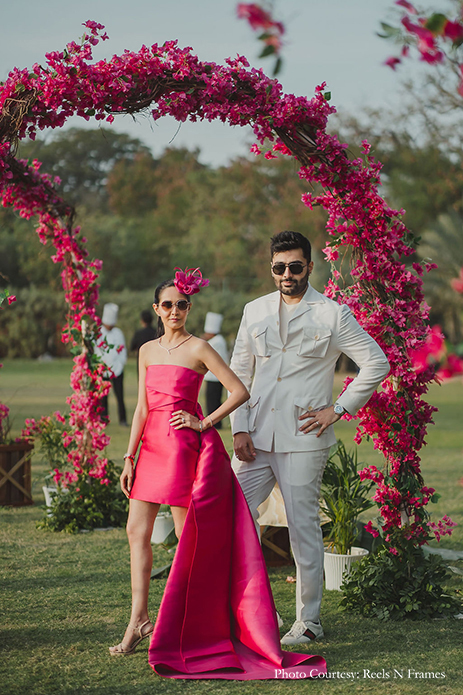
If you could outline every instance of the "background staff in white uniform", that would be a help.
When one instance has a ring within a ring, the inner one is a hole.
[[[119,423],[123,426],[128,426],[124,400],[123,383],[123,372],[125,364],[127,360],[127,353],[124,336],[121,330],[116,326],[119,306],[113,303],[104,304],[102,319],[102,325],[98,345],[95,349],[95,353],[99,355],[103,362],[110,368],[111,372],[106,378],[110,379],[118,405],[118,413]],[[108,419],[108,395],[102,398],[103,417]]]
[[[323,542],[318,513],[321,481],[330,448],[336,441],[332,426],[346,411],[353,415],[363,406],[388,372],[389,364],[381,348],[359,325],[346,305],[340,305],[316,291],[308,282],[313,267],[310,242],[301,233],[286,231],[273,236],[271,244],[271,270],[278,291],[254,300],[245,306],[230,366],[252,394],[250,400],[235,411],[232,417],[235,456],[234,467],[254,518],[258,517],[257,507],[266,499],[277,480],[285,503],[291,546],[296,565],[296,621],[282,640],[282,644],[301,644],[323,636],[323,629],[319,620],[323,578]],[[351,358],[360,369],[357,376],[333,405],[332,394],[336,362],[341,352]]]
[[[202,338],[208,342],[220,356],[228,366],[229,360],[229,355],[226,341],[223,335],[220,333],[223,319],[223,315],[215,312],[208,312],[205,319],[204,332]],[[220,407],[222,400],[223,387],[221,383],[213,373],[209,371],[205,375],[204,379],[206,386],[206,410],[209,415]],[[221,420],[213,426],[217,429],[221,429],[222,425]]]

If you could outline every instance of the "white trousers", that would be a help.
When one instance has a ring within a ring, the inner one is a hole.
[[[266,452],[256,449],[256,459],[249,463],[238,461],[234,456],[233,467],[255,521],[259,515],[257,508],[270,494],[277,480],[284,500],[288,524],[291,547],[296,566],[296,620],[317,622],[319,619],[323,585],[323,558],[324,548],[319,516],[319,503],[320,489],[324,470],[330,449],[315,451],[286,453]]]

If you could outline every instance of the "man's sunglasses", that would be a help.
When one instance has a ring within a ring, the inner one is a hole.
[[[171,311],[174,305],[181,311],[186,311],[191,303],[186,300],[180,300],[173,302],[169,300],[166,300],[160,303],[161,308],[167,311]]]
[[[291,274],[298,275],[302,273],[306,265],[297,261],[288,263],[278,262],[272,265],[271,267],[273,274],[278,275],[283,275],[287,267],[289,268]]]

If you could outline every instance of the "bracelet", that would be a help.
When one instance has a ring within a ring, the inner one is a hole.
[[[135,455],[134,455],[127,453],[125,455],[124,453],[123,459],[124,461],[128,458],[133,462]]]
[[[202,433],[203,431],[203,427],[202,422],[199,418],[199,432]]]
[[[206,419],[209,419],[209,421],[212,429],[214,426],[214,425],[210,415],[208,415]]]

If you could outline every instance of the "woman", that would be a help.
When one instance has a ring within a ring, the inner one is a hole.
[[[156,288],[154,306],[160,329],[159,338],[142,346],[139,357],[139,395],[120,484],[130,501],[127,529],[131,553],[132,589],[132,609],[131,620],[121,643],[109,649],[112,656],[131,654],[141,641],[152,634],[149,663],[161,675],[180,678],[256,679],[282,677],[295,665],[308,660],[307,677],[324,673],[325,664],[322,658],[281,652],[275,611],[265,566],[253,522],[240,488],[231,470],[230,460],[213,425],[250,398],[246,388],[208,343],[191,335],[184,327],[191,307],[190,297],[208,283],[197,269],[190,273],[188,269]],[[148,596],[152,558],[150,540],[154,521],[161,503],[171,507],[179,543],[154,629],[148,617]],[[203,376],[209,369],[216,375],[230,394],[226,401],[209,416],[203,418],[197,399]],[[135,470],[133,464],[142,434],[143,441]]]

